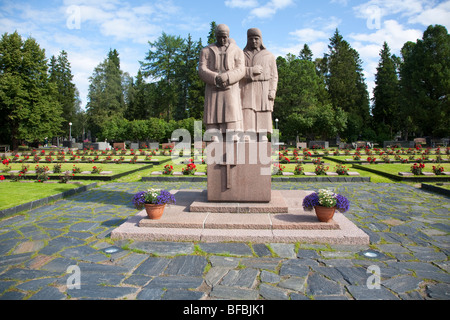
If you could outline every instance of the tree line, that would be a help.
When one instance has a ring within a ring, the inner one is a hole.
[[[403,139],[408,140],[411,136],[450,137],[450,104],[449,100],[450,86],[450,37],[445,27],[437,25],[427,27],[422,38],[414,42],[406,42],[402,48],[400,57],[391,54],[389,45],[385,42],[380,53],[380,59],[375,80],[376,85],[374,89],[372,127],[377,135],[385,140],[391,137],[397,132],[401,132]]]
[[[187,39],[163,33],[155,42],[149,42],[149,48],[135,78],[121,70],[119,52],[111,48],[106,57],[94,70],[91,76],[86,109],[82,109],[66,52],[62,50],[58,57],[52,56],[50,60],[46,59],[45,52],[33,38],[23,39],[16,33],[3,35],[0,42],[0,115],[2,122],[0,129],[0,143],[11,143],[15,149],[22,142],[41,141],[47,137],[68,136],[68,123],[72,122],[72,137],[114,141],[130,139],[143,140],[161,140],[170,138],[170,130],[183,127],[192,129],[193,122],[203,118],[204,86],[197,73],[199,53],[204,46],[201,39],[195,42],[189,34]],[[310,140],[329,139],[339,136],[342,140],[351,142],[360,139],[380,142],[392,139],[399,134],[405,139],[417,136],[449,137],[450,133],[448,92],[450,92],[450,37],[445,27],[436,25],[427,27],[422,39],[404,44],[399,58],[391,54],[387,42],[383,46],[375,79],[374,98],[370,100],[359,55],[337,30],[330,39],[327,54],[313,61],[311,51],[306,43],[298,55],[289,54],[285,57],[278,57],[279,84],[274,109],[274,118],[278,119],[282,140],[306,139]],[[215,42],[214,32],[216,24],[212,21],[207,43]]]

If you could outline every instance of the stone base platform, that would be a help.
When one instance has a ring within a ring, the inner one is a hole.
[[[190,206],[190,212],[200,212],[223,213],[288,213],[288,207],[283,196],[281,195],[280,191],[272,190],[271,201],[264,203],[220,202],[212,202],[207,200],[207,192],[205,189]]]
[[[290,242],[366,245],[369,244],[369,236],[357,227],[341,213],[336,212],[333,220],[327,224],[318,221],[314,212],[307,212],[303,210],[302,205],[303,198],[311,192],[296,190],[272,190],[272,200],[270,204],[207,203],[205,190],[172,190],[177,200],[177,205],[166,206],[163,216],[160,220],[148,220],[145,210],[139,212],[113,231],[111,235],[111,239],[129,239],[141,241],[185,241],[208,242],[226,242],[230,241],[259,243],[282,242]]]

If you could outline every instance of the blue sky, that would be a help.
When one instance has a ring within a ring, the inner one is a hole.
[[[306,42],[311,48],[315,57],[322,57],[328,50],[329,39],[337,28],[344,37],[360,54],[370,94],[374,85],[374,76],[383,42],[387,41],[393,52],[397,54],[406,41],[416,41],[430,24],[442,24],[450,31],[450,1],[424,0],[317,0],[313,1],[297,0],[159,0],[134,1],[104,0],[97,1],[85,0],[39,1],[1,0],[0,5],[0,34],[11,33],[16,30],[25,38],[32,36],[45,49],[48,58],[64,49],[68,54],[76,86],[80,92],[83,108],[86,104],[90,77],[95,67],[104,60],[110,48],[118,50],[121,60],[121,68],[132,76],[136,75],[139,65],[150,48],[147,41],[155,41],[163,32],[185,38],[190,34],[194,40],[202,39],[205,45],[211,21],[227,24],[231,30],[231,36],[242,49],[246,43],[246,32],[248,28],[257,27],[261,29],[265,46],[277,56],[284,56],[289,53],[297,55]]]

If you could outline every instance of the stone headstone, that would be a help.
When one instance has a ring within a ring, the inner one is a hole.
[[[130,149],[135,149],[133,150],[139,149],[139,144],[137,143],[131,143],[130,145]]]
[[[316,146],[321,147],[323,149],[329,148],[329,142],[327,141],[310,141],[309,144],[309,148],[312,148]]]
[[[418,144],[425,145],[426,143],[426,138],[416,138],[415,137],[414,142],[417,146]]]
[[[396,146],[406,148],[411,148],[415,147],[415,142],[411,141],[384,141],[383,146],[385,148]]]
[[[153,142],[149,144],[149,149],[154,150],[159,149],[159,143],[155,142],[157,143],[153,143]]]
[[[169,143],[163,143],[162,145],[162,149],[173,149],[175,147],[175,143],[173,142]]]
[[[114,142],[113,147],[115,150],[116,148],[120,150],[122,150],[126,148],[125,145],[125,143],[115,143]]]

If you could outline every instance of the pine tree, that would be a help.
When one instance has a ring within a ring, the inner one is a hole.
[[[201,119],[203,110],[204,100],[204,84],[201,80],[198,74],[197,68],[199,61],[200,52],[202,48],[201,40],[197,43],[192,41],[190,34],[188,36],[181,52],[181,62],[177,74],[177,79],[180,85],[179,103],[177,107],[177,111],[175,116],[175,120],[181,120],[190,117],[197,117],[197,119]]]
[[[62,108],[56,98],[57,91],[56,87],[50,80],[48,73],[48,67],[45,52],[33,38],[29,38],[23,41],[17,31],[12,34],[4,33],[0,41],[0,114],[2,127],[2,140],[10,141],[14,150],[18,149],[19,141],[41,142],[46,138],[53,137],[60,133]]]
[[[159,99],[163,104],[166,120],[170,120],[173,119],[175,107],[179,102],[179,98],[178,93],[180,89],[179,83],[177,77],[177,72],[181,64],[182,50],[184,45],[184,41],[181,37],[169,35],[163,32],[156,42],[149,42],[150,47],[155,50],[149,50],[144,62],[140,62],[142,72],[145,77],[151,77],[153,81],[157,81],[158,83],[159,91],[162,99]]]
[[[119,53],[115,49],[109,51],[108,56],[105,60],[96,67],[93,74],[90,78],[90,83],[88,96],[87,113],[88,121],[91,132],[95,137],[102,138],[109,138],[102,135],[102,129],[105,122],[114,119],[123,119],[125,111],[125,89],[123,84],[124,80],[124,74],[120,67]]]
[[[370,111],[369,98],[367,90],[367,86],[363,75],[362,62],[356,50],[352,49],[349,43],[343,39],[337,29],[330,41],[329,49],[330,53],[325,55],[323,62],[325,62],[327,66],[321,65],[322,71],[326,76],[326,81],[328,90],[332,104],[335,109],[340,108],[348,114],[348,118],[347,129],[344,137],[350,140],[355,140],[363,135],[365,129],[369,123],[370,119]]]
[[[125,118],[128,120],[136,120],[148,118],[150,116],[148,111],[146,107],[146,101],[145,94],[146,84],[140,69],[137,74],[136,78],[131,81],[127,90],[129,97],[126,106]]]
[[[72,83],[73,78],[69,61],[68,60],[67,53],[63,49],[57,58],[52,55],[50,62],[50,81],[56,85],[57,91],[56,98],[62,107],[63,113],[62,115],[65,120],[62,125],[64,131],[68,134],[69,123],[74,121],[75,115],[77,111],[76,101],[76,88],[73,82]],[[77,131],[77,128],[73,128],[72,131]]]
[[[307,44],[304,44],[304,46],[302,50],[300,51],[299,58],[302,60],[312,61],[313,54],[311,50]]]
[[[215,21],[212,21],[210,24],[210,31],[209,31],[207,44],[212,44],[216,42],[217,41],[216,36],[215,34],[217,25]]]
[[[382,134],[387,137],[385,138],[392,139],[394,134],[399,128],[398,122],[399,104],[399,82],[396,64],[396,60],[395,56],[391,55],[389,45],[384,41],[383,47],[380,53],[380,59],[375,78],[375,83],[372,114],[375,125],[378,127],[378,135]],[[382,132],[385,127],[389,132]]]
[[[408,132],[414,132],[421,136],[426,136],[445,137],[450,135],[450,105],[448,94],[450,91],[450,36],[445,27],[438,25],[433,26],[429,26],[424,33],[422,38],[415,43],[411,42],[406,43],[402,49],[402,54],[403,62],[400,69],[402,98],[401,109],[402,119],[406,121],[403,125]]]
[[[289,53],[286,58],[278,57],[277,62],[279,77],[278,89],[274,109],[274,118],[279,118],[280,130],[285,138],[295,139],[296,136],[302,136],[309,139],[321,138],[326,139],[332,137],[341,132],[345,129],[347,118],[344,112],[340,108],[334,109],[331,105],[325,86],[324,80],[316,71],[315,63],[309,60],[301,59]]]

